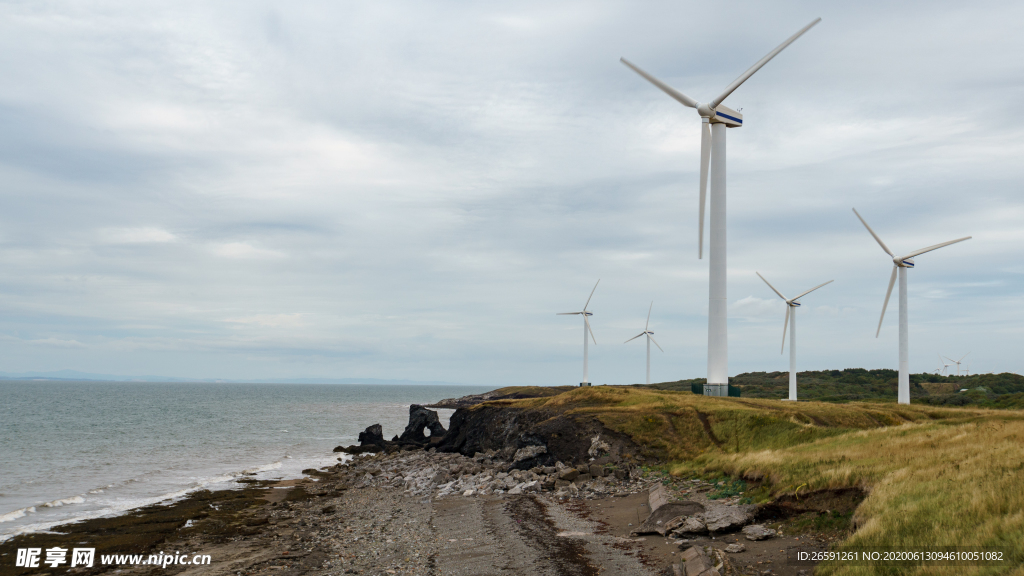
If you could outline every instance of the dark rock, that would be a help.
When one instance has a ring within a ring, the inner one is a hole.
[[[601,477],[605,476],[605,470],[603,465],[594,464],[592,463],[589,468],[589,472],[592,477]]]
[[[418,444],[424,444],[429,443],[429,439],[424,435],[424,429],[429,429],[432,437],[443,437],[447,432],[440,422],[436,411],[430,410],[414,403],[410,408],[409,422],[401,436],[397,438],[397,441],[406,442],[412,442]]]
[[[360,443],[360,446],[375,445],[383,446],[385,444],[385,440],[383,436],[382,426],[378,423],[367,427],[364,431],[359,434],[358,439]]]
[[[532,445],[545,445],[548,452],[527,463],[524,469],[540,466],[553,466],[558,460],[569,464],[589,462],[588,450],[592,447],[592,438],[598,436],[610,446],[609,454],[613,459],[634,458],[645,451],[627,436],[607,429],[599,420],[584,416],[569,416],[547,408],[524,408],[483,404],[469,409],[460,407],[452,416],[450,429],[436,449],[440,452],[457,452],[467,456],[490,449],[500,451],[511,450],[508,459],[519,449]]]
[[[385,446],[369,444],[371,445],[361,446],[351,445],[347,447],[343,447],[339,446],[334,449],[335,452],[343,452],[348,454],[357,455],[359,454],[376,452],[380,451]]]

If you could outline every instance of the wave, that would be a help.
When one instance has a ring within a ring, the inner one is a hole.
[[[85,502],[85,500],[81,495],[63,499],[55,500],[41,504],[40,507],[51,508],[60,507],[65,505],[74,504],[81,504]]]
[[[18,509],[4,514],[0,515],[0,523],[5,522],[12,521],[24,517],[28,514],[37,512],[35,506]]]

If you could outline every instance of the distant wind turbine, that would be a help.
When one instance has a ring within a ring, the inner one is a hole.
[[[935,372],[945,375],[949,366],[950,365],[945,363],[943,358],[940,354],[939,356],[940,364],[940,368]]]
[[[649,312],[645,326],[645,330],[636,336],[624,342],[626,343],[642,336],[647,335],[646,373],[646,383],[651,384],[650,371],[650,345],[652,341],[663,352],[663,350],[657,342],[653,338],[653,332],[649,330],[649,323],[651,311],[653,307],[653,300],[649,308]]]
[[[589,322],[588,317],[592,315],[592,312],[587,311],[587,307],[600,280],[600,278],[595,285],[582,310],[578,312],[562,313],[557,313],[557,315],[582,315],[584,320],[583,342],[584,346],[583,367],[583,380],[579,386],[590,386],[588,379],[588,331],[596,346],[596,338],[594,338]]]
[[[725,88],[723,92],[708,102],[702,103],[675,89],[623,58],[621,62],[682,105],[695,109],[701,119],[701,145],[698,226],[698,256],[702,259],[705,205],[710,175],[709,286],[707,385],[704,390],[706,395],[726,396],[728,383],[727,293],[726,222],[726,129],[744,126],[743,114],[723,105],[724,100],[772,59],[821,20],[817,18],[798,31],[750,67]]]
[[[971,353],[969,352],[966,354],[958,360],[955,360],[951,358],[947,357],[945,358],[950,361],[957,365],[957,375],[960,376],[960,365],[963,359]]]
[[[909,367],[908,319],[907,300],[907,269],[915,267],[913,257],[947,246],[973,238],[969,236],[945,242],[917,250],[904,256],[896,256],[871,228],[855,209],[852,210],[879,245],[892,259],[894,265],[888,286],[876,334],[876,339],[878,337],[889,299],[898,274],[899,280],[899,361],[898,384],[898,404],[910,404]]]
[[[787,306],[783,333],[782,346],[780,350],[780,355],[785,347],[786,331],[788,325],[790,332],[790,360],[789,383],[789,401],[797,401],[796,343],[796,309],[802,305],[798,300],[811,292],[834,281],[832,279],[808,290],[793,298],[788,299],[766,280],[759,272],[755,272],[779,297],[783,299]]]

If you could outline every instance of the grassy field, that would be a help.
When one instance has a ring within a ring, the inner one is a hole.
[[[627,434],[664,462],[673,475],[727,474],[737,478],[759,478],[764,484],[761,499],[858,486],[869,494],[853,515],[857,530],[838,548],[892,546],[902,547],[947,545],[1004,547],[1012,555],[1017,567],[1009,570],[966,566],[921,568],[899,573],[928,574],[1024,574],[1024,411],[873,402],[785,402],[752,398],[710,398],[679,391],[634,387],[603,386],[575,389],[555,396],[503,402],[523,406],[541,407],[599,418],[608,427]],[[868,568],[820,564],[818,574],[876,574]]]

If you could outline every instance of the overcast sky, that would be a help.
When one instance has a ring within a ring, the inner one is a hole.
[[[652,300],[651,328],[665,352],[651,353],[654,381],[706,376],[708,260],[697,260],[699,118],[617,62],[625,57],[698,100],[707,101],[774,46],[819,15],[823,20],[729,97],[727,106],[743,109],[745,127],[728,131],[729,373],[788,369],[788,353],[779,355],[785,306],[754,273],[759,271],[787,296],[834,278],[834,283],[804,298],[799,314],[799,369],[897,368],[897,311],[895,294],[878,339],[875,331],[892,263],[850,211],[855,206],[894,251],[901,253],[970,234],[974,239],[918,257],[909,279],[911,370],[934,370],[940,354],[966,358],[973,372],[1022,371],[1024,322],[1024,122],[1024,4],[1017,2],[838,3],[574,2],[202,2],[3,2],[0,13],[0,372],[61,370],[206,378],[367,377],[491,384],[575,384],[582,376],[582,321],[554,313],[580,310],[596,280],[590,374],[594,383],[636,383],[644,379],[644,341],[622,342],[640,332]]]

